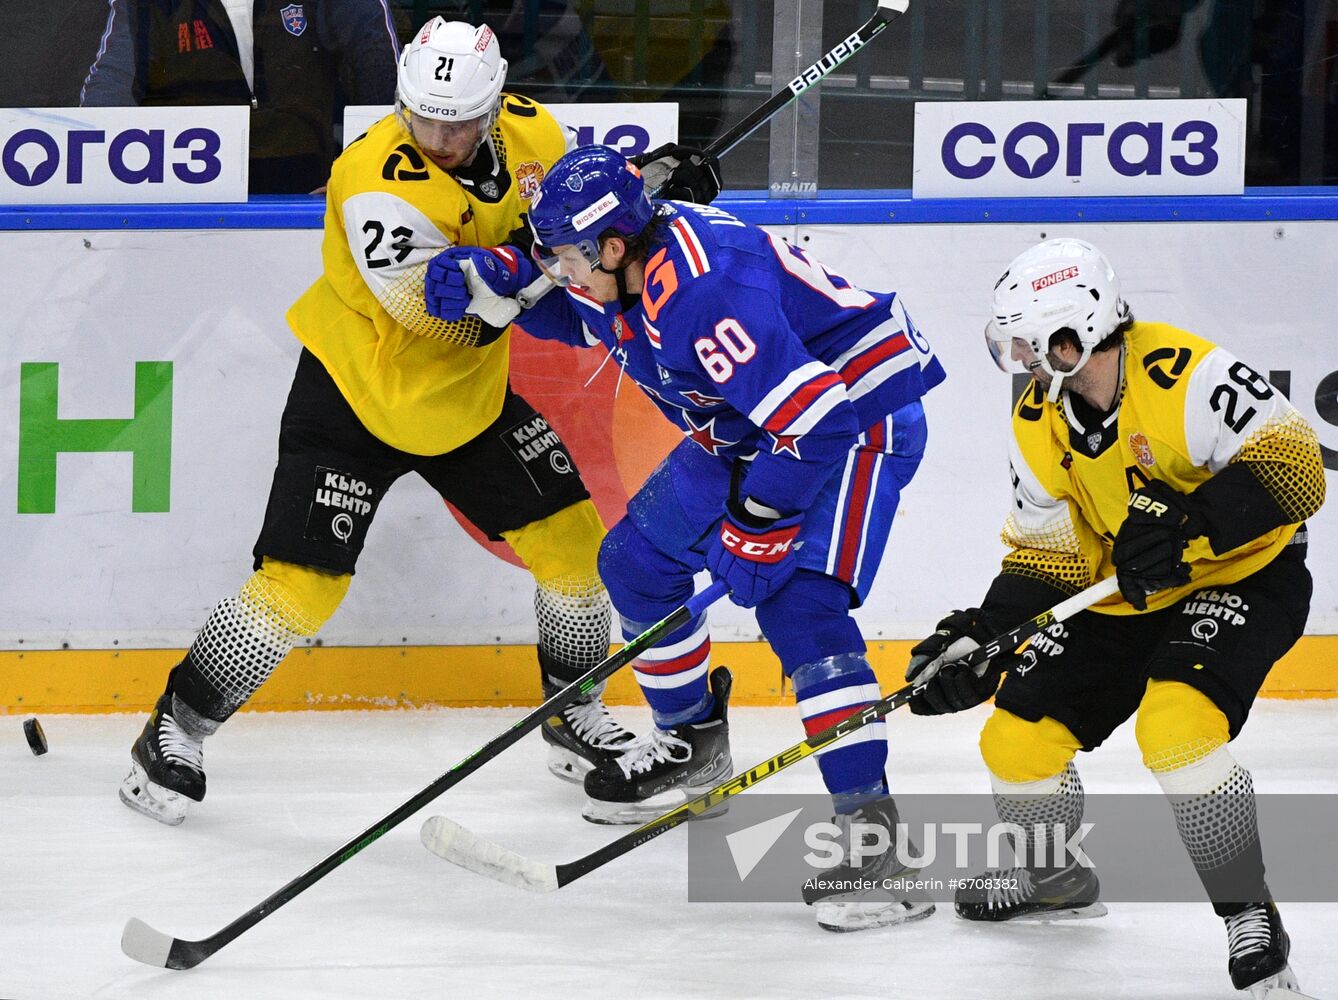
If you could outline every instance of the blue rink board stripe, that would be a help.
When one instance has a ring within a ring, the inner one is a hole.
[[[716,204],[752,223],[773,225],[796,224],[1031,223],[1338,220],[1338,188],[1312,187],[1250,188],[1241,196],[971,199],[912,199],[907,190],[827,191],[812,199],[769,199],[763,191],[733,192],[718,199]],[[322,227],[325,201],[314,196],[258,196],[243,204],[0,206],[0,231],[62,230],[181,229],[305,229]]]

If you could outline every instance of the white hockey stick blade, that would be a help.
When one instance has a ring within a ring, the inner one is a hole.
[[[879,8],[885,11],[893,11],[898,15],[903,13],[908,9],[910,0],[879,0]]]
[[[432,816],[425,821],[421,829],[421,841],[428,850],[446,860],[475,873],[512,886],[538,892],[552,892],[559,888],[556,866],[533,861],[495,843],[482,838],[444,816]]]
[[[128,957],[147,965],[166,968],[173,938],[156,930],[137,918],[131,918],[124,927],[121,939],[121,949]]]

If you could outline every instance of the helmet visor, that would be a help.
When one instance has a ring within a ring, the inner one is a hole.
[[[546,246],[536,240],[532,249],[532,256],[549,278],[562,287],[572,285],[587,287],[594,270],[601,260],[597,243],[593,240],[584,240],[576,244],[568,244],[552,248]]]
[[[1030,344],[1022,338],[1015,338],[1000,329],[994,320],[990,320],[985,326],[984,335],[988,350],[996,365],[1001,371],[1011,374],[1031,374],[1030,362],[1037,360]]]

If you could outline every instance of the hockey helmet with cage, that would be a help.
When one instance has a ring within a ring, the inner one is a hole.
[[[571,245],[575,247],[592,269],[600,263],[599,235],[610,229],[623,236],[635,237],[651,222],[654,210],[639,169],[613,148],[594,145],[578,148],[562,156],[547,174],[529,207],[529,222],[535,237],[535,255],[550,273],[554,272],[554,248]]]
[[[1010,362],[1013,340],[1025,341],[1034,356],[1033,363],[1052,377],[1050,398],[1056,398],[1061,380],[1083,368],[1095,347],[1130,318],[1130,311],[1120,294],[1120,283],[1113,268],[1101,252],[1087,242],[1072,238],[1055,238],[1036,245],[1014,259],[995,284],[993,296],[993,316],[985,330],[987,344],[997,365],[1006,372],[1017,370]],[[1053,335],[1063,330],[1072,331],[1082,352],[1074,368],[1057,373],[1047,357]]]
[[[411,114],[419,118],[449,123],[486,119],[480,132],[480,141],[491,127],[500,105],[500,96],[507,77],[508,63],[502,58],[496,37],[487,25],[474,26],[463,22],[448,22],[439,15],[424,25],[404,48],[398,61],[396,98],[398,114],[409,124]]]

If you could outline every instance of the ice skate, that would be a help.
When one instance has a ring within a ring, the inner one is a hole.
[[[1046,921],[1093,918],[1106,915],[1107,909],[1099,900],[1099,882],[1093,869],[1081,866],[1076,861],[1064,869],[1038,869],[1023,867],[989,870],[976,877],[962,880],[965,884],[955,892],[956,915],[966,920],[998,922],[1016,920]]]
[[[710,685],[716,704],[710,716],[700,723],[677,726],[667,730],[653,729],[646,735],[628,743],[620,755],[588,772],[583,783],[589,800],[581,815],[597,824],[638,824],[656,817],[701,794],[731,775],[733,770],[729,744],[727,710],[732,678],[727,668],[717,667],[710,676]]]
[[[551,773],[564,780],[580,783],[586,774],[601,764],[615,759],[636,737],[613,717],[597,691],[593,693],[555,714],[545,721],[541,729],[542,738],[548,745],[548,767]],[[544,680],[543,691],[546,700],[560,689],[560,685]]]
[[[1252,904],[1236,914],[1225,918],[1228,940],[1228,970],[1234,987],[1241,991],[1248,991],[1253,1000],[1275,1000],[1276,996],[1300,995],[1298,981],[1288,965],[1290,940],[1284,928],[1276,904],[1270,899],[1265,902]]]
[[[195,738],[178,724],[172,713],[172,696],[170,692],[160,696],[131,752],[132,769],[119,790],[120,799],[129,807],[164,824],[179,825],[185,818],[189,801],[202,801],[206,791],[202,740]]]
[[[922,889],[913,884],[919,872],[902,864],[895,851],[898,816],[893,799],[885,797],[865,805],[851,814],[836,815],[833,821],[844,829],[841,838],[848,859],[842,864],[808,880],[803,887],[804,902],[815,908],[818,925],[829,932],[849,932],[910,922],[926,918],[935,913],[935,904]],[[881,826],[887,830],[890,848],[878,854],[860,858],[858,865],[851,865],[849,851],[851,824],[857,822]]]

